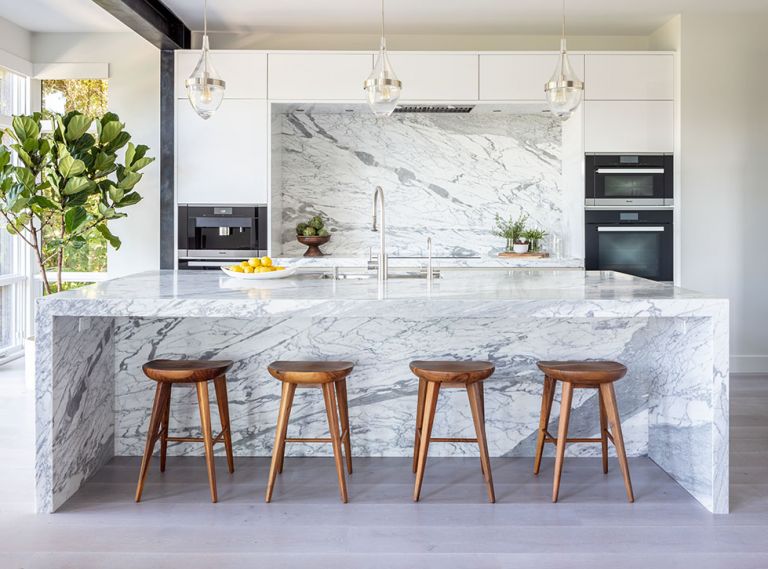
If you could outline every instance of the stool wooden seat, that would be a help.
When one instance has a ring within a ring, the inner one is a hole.
[[[346,378],[353,370],[354,363],[342,361],[276,361],[268,365],[268,370],[271,375],[282,382],[282,392],[265,502],[270,503],[277,474],[283,471],[286,442],[318,443],[332,443],[341,499],[345,503],[349,501],[344,470],[343,443],[346,456],[347,473],[352,474],[352,464]],[[330,438],[297,438],[287,437],[287,428],[296,387],[318,387],[322,388],[326,409],[330,434]]]
[[[552,501],[557,502],[565,452],[566,443],[572,442],[585,443],[589,442],[602,443],[602,462],[604,474],[608,472],[608,440],[614,443],[629,502],[633,502],[634,498],[621,428],[621,423],[613,383],[623,377],[627,372],[627,368],[621,363],[609,361],[542,361],[537,364],[545,375],[534,468],[534,475],[539,473],[543,451],[545,442],[556,444],[555,466]],[[600,421],[600,438],[567,438],[568,427],[574,388],[597,389]],[[562,382],[562,392],[559,423],[557,437],[553,437],[548,430],[549,419],[557,381]]]
[[[409,368],[419,379],[416,425],[414,446],[413,467],[416,477],[413,500],[418,502],[422,487],[428,451],[430,442],[476,442],[479,446],[481,466],[486,485],[489,501],[495,503],[495,496],[485,430],[485,418],[483,381],[492,375],[495,369],[493,363],[482,361],[412,361]],[[439,392],[441,388],[466,388],[477,438],[436,438],[431,436]]]
[[[145,375],[157,383],[145,450],[141,465],[140,474],[135,497],[136,502],[140,501],[147,473],[157,439],[161,441],[160,464],[160,471],[165,472],[167,445],[168,441],[175,442],[200,442],[204,443],[211,499],[213,503],[217,502],[217,493],[214,462],[213,445],[224,442],[229,472],[234,472],[234,468],[225,374],[234,363],[228,360],[213,361],[197,360],[153,360],[142,365]],[[194,384],[196,388],[202,428],[202,437],[171,437],[168,431],[172,385]],[[221,423],[221,432],[216,436],[212,436],[208,387],[208,382],[213,380]]]

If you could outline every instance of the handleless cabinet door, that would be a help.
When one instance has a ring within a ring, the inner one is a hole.
[[[486,101],[504,101],[509,100],[532,101],[545,101],[544,85],[551,77],[554,72],[558,59],[558,54],[552,54],[494,54],[480,55],[479,61],[480,69],[480,99]],[[580,78],[584,79],[584,56],[571,54],[569,59],[574,70]]]
[[[403,84],[401,97],[403,101],[474,101],[478,99],[478,56],[471,54],[424,54],[399,52],[389,52],[389,59],[395,73]]]
[[[225,99],[266,99],[267,93],[267,55],[263,53],[222,50],[212,50],[210,54],[210,61],[222,79],[226,82]],[[200,50],[181,50],[175,52],[175,90],[176,98],[186,98],[185,80],[191,75],[200,58]]]
[[[673,152],[674,140],[674,105],[672,101],[585,101],[585,152],[633,153],[646,152],[657,153]]]
[[[214,116],[207,120],[201,119],[185,101],[177,101],[177,203],[200,204],[267,204],[268,114],[267,101],[234,99],[224,101]]]
[[[374,57],[370,54],[287,53],[274,53],[269,55],[268,75],[269,79],[269,99],[276,100],[307,101],[326,100],[364,100],[363,83],[371,71]]]
[[[586,73],[585,96],[586,100],[674,100],[674,56],[670,54],[599,54],[601,55],[586,55]]]

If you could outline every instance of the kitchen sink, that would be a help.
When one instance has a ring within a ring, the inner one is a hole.
[[[337,272],[323,273],[321,278],[325,279],[348,280],[375,280],[378,275],[374,272]],[[389,280],[400,279],[427,279],[427,271],[403,271],[401,272],[390,272],[388,276]],[[436,279],[441,278],[439,271],[435,270],[432,277]]]

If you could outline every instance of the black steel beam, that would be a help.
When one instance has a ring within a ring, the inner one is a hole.
[[[175,202],[174,178],[175,164],[174,118],[175,114],[174,75],[174,68],[175,52],[171,50],[161,50],[160,107],[160,269],[173,269],[176,244],[175,223]]]
[[[191,46],[191,31],[161,0],[92,0],[137,33],[162,50],[187,49]]]

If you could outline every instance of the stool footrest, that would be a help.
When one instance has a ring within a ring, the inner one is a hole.
[[[295,438],[287,437],[284,442],[299,443],[329,443],[333,442],[331,438]]]
[[[435,437],[431,437],[429,442],[434,442],[457,443],[476,443],[479,441],[475,438],[455,438]]]
[[[169,436],[165,439],[170,442],[188,442],[186,443],[195,442],[204,442],[204,438],[200,437],[183,437]],[[213,438],[213,444],[216,444],[224,442],[223,438],[226,431],[227,430],[220,432],[217,436]]]

